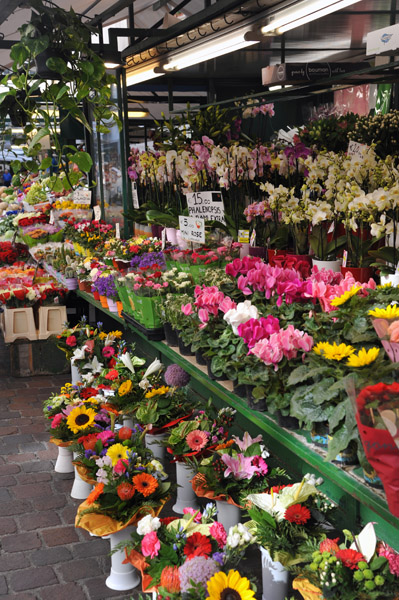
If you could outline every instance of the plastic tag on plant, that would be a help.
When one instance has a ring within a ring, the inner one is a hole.
[[[238,242],[241,243],[249,243],[249,230],[238,230]]]
[[[120,231],[120,225],[121,224],[117,223],[115,225],[115,235],[116,239],[120,239],[121,238]]]
[[[330,225],[330,226],[327,232],[329,234],[334,232],[335,226],[335,222],[333,221]]]
[[[163,228],[162,231],[161,236],[162,245],[161,247],[163,251],[165,249],[166,241],[166,228]]]
[[[49,224],[54,224],[55,219],[54,217],[54,213],[52,210],[50,211]]]
[[[98,206],[95,206],[93,210],[94,210],[94,220],[98,220],[97,221],[101,219],[101,207],[97,205]]]
[[[396,267],[395,274],[395,275],[399,275],[399,261]]]
[[[257,231],[253,230],[250,238],[250,245],[251,247],[255,246],[256,238],[256,232]]]
[[[132,182],[131,187],[132,194],[133,206],[135,209],[139,209],[140,208],[139,201],[138,197],[137,186],[136,182]]]
[[[343,253],[342,266],[345,267],[347,266],[348,252],[347,250],[344,250]]]

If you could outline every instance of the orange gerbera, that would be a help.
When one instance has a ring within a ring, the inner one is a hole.
[[[94,488],[87,498],[86,502],[89,505],[93,504],[103,492],[104,488],[104,483],[98,483]]]
[[[158,487],[158,482],[156,478],[149,474],[145,473],[140,473],[132,478],[133,483],[135,486],[137,491],[146,497],[153,493]]]
[[[229,447],[235,443],[234,440],[228,440],[227,442],[223,443],[220,444],[216,446],[215,450],[219,450],[224,449]]]

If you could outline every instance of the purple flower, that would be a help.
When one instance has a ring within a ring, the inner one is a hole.
[[[218,563],[218,564],[223,565],[224,563],[225,554],[222,552],[216,552],[212,554],[212,560],[213,560]]]
[[[94,454],[96,453],[92,450],[85,450],[85,457],[88,459],[92,456],[96,455]]]
[[[166,267],[164,256],[162,251],[158,252],[148,252],[142,255],[135,256],[132,258],[130,263],[131,267],[141,270],[147,269],[151,267],[156,264],[162,269]]]
[[[169,365],[165,372],[164,377],[165,381],[168,386],[175,387],[183,387],[187,385],[190,380],[190,375],[185,371],[180,366],[176,364],[171,364],[173,365]]]
[[[198,556],[186,561],[183,565],[179,567],[179,571],[181,586],[181,592],[183,593],[188,592],[189,589],[193,587],[192,582],[195,584],[200,585],[205,589],[207,581],[217,572],[220,571],[220,565],[214,560],[201,556]]]

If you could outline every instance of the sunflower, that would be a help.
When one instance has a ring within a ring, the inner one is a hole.
[[[347,291],[342,294],[342,295],[335,298],[330,301],[331,306],[337,307],[345,303],[352,297],[356,295],[362,288],[363,287],[355,284]]]
[[[360,367],[368,365],[375,361],[379,355],[380,349],[376,347],[370,348],[372,349],[367,350],[363,348],[356,354],[352,354],[348,359],[347,366],[354,367]]]
[[[329,360],[334,360],[339,361],[349,356],[355,352],[355,348],[349,345],[343,343],[339,345],[335,342],[332,344],[325,342],[320,342],[314,349],[316,353],[321,355],[325,358]],[[315,349],[317,347],[318,351]]]
[[[115,466],[117,462],[121,459],[126,459],[128,458],[128,454],[129,448],[119,443],[110,446],[107,451],[106,455],[112,460],[112,466]]]
[[[398,303],[393,305],[389,305],[385,308],[384,309],[380,308],[376,308],[368,312],[369,315],[378,318],[382,318],[389,319],[398,318],[399,316],[399,307]]]
[[[87,408],[84,406],[78,406],[71,411],[67,419],[67,425],[72,432],[76,433],[89,427],[94,424],[94,420],[97,414],[92,408]]]
[[[390,282],[387,283],[378,285],[377,284],[377,289],[381,289],[390,288],[392,287],[392,283]]]
[[[314,346],[312,350],[317,354],[319,355],[323,355],[324,351],[327,346],[329,346],[328,342],[319,342]]]
[[[231,569],[228,574],[221,571],[216,573],[212,577],[207,583],[207,590],[209,595],[205,600],[251,600],[255,598],[254,591],[251,589],[249,580],[245,577],[241,577],[240,572]]]
[[[119,396],[123,396],[129,394],[133,386],[132,381],[130,380],[126,380],[119,386],[118,393]]]
[[[162,395],[166,394],[169,390],[169,387],[167,386],[162,386],[159,388],[153,388],[153,389],[146,393],[145,398],[149,399],[157,395]]]
[[[149,474],[145,473],[140,473],[132,478],[133,483],[135,486],[137,491],[146,497],[152,494],[156,490],[158,486],[158,482],[156,478]]]

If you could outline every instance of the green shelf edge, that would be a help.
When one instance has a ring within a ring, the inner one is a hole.
[[[201,385],[218,398],[238,411],[245,418],[267,434],[272,439],[282,445],[296,456],[317,470],[323,476],[327,478],[361,505],[365,506],[382,519],[399,533],[399,519],[392,515],[387,506],[386,502],[375,493],[372,489],[358,481],[339,467],[332,463],[324,461],[323,457],[294,437],[291,432],[282,428],[271,418],[263,413],[255,411],[249,408],[245,401],[226,389],[219,383],[211,379],[183,356],[165,343],[150,340],[141,332],[114,313],[102,307],[101,303],[95,300],[91,294],[76,290],[77,294],[100,310],[106,313],[133,332],[136,337],[140,338],[158,353],[166,357],[183,368]],[[392,536],[388,543],[393,543]],[[399,551],[397,540],[395,545]],[[298,432],[303,435],[303,431]]]

